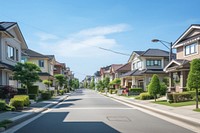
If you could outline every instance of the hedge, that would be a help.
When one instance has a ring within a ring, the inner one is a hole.
[[[27,93],[27,89],[25,88],[17,88],[18,92],[17,94],[20,95],[26,95]]]
[[[43,92],[42,91],[41,96],[43,100],[47,100],[51,98],[51,94],[50,91],[44,91],[46,92]]]
[[[29,98],[29,99],[36,100],[37,99],[37,95],[35,94],[28,94]]]
[[[39,91],[39,87],[37,86],[30,86],[32,87],[28,88],[28,94],[36,94],[38,97]]]
[[[22,99],[24,102],[24,106],[28,106],[30,103],[29,96],[27,95],[16,95],[15,94],[14,99]]]
[[[153,99],[153,95],[152,97],[149,93],[145,92],[146,93],[140,93],[139,97],[140,95],[140,100],[146,100]]]
[[[62,95],[64,94],[64,90],[59,90],[59,94]]]
[[[6,109],[6,104],[5,100],[0,100],[0,111],[2,111]]]
[[[141,88],[130,88],[129,90],[130,92],[139,93],[143,92],[143,89]]]
[[[189,92],[184,92],[180,93],[169,93],[168,92],[167,97],[170,103],[171,102],[176,102],[174,103],[178,102],[182,102],[192,100],[193,97],[192,96]]]
[[[13,106],[17,109],[23,109],[24,105],[24,100],[22,99],[16,98],[12,98],[10,101],[9,105]]]

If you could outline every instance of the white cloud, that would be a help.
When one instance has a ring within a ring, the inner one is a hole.
[[[57,39],[59,38],[55,35],[51,34],[49,34],[44,32],[40,32],[36,34],[39,38],[41,41],[45,41]]]
[[[48,51],[58,56],[66,57],[91,57],[103,57],[106,55],[101,53],[107,53],[97,48],[99,47],[103,47],[109,49],[113,49],[118,46],[117,41],[113,38],[108,38],[107,35],[111,35],[111,34],[124,32],[128,30],[129,26],[126,24],[118,24],[116,25],[104,26],[100,27],[96,27],[82,30],[76,33],[74,33],[65,38],[60,38],[58,39],[55,35],[47,34],[39,34],[40,36],[40,46],[44,48],[46,52]],[[52,43],[51,39],[56,39],[58,40],[55,40]]]

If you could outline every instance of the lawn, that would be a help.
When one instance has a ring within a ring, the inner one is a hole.
[[[196,109],[195,109],[192,111],[200,112],[200,108]]]
[[[162,100],[154,102],[153,103],[165,105],[173,107],[178,107],[191,105],[195,105],[197,103],[194,101],[190,101],[175,103],[170,103],[165,100]],[[199,103],[200,103],[200,102],[199,101]]]

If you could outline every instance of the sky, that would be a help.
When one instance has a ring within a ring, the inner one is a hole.
[[[55,55],[57,61],[62,62],[67,64],[79,80],[83,80],[86,75],[92,75],[102,67],[114,64],[126,64],[130,56],[117,54],[100,49],[100,47],[128,54],[132,54],[132,51],[145,50],[152,48],[157,48],[167,50],[162,44],[150,42],[155,38],[171,42],[175,42],[182,33],[192,24],[200,24],[199,6],[200,2],[199,0],[1,0],[1,6],[0,21],[17,22],[21,30],[27,44],[29,48],[43,54]]]

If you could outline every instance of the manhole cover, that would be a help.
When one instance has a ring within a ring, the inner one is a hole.
[[[130,122],[131,121],[128,117],[124,116],[109,116],[106,118],[110,121],[115,121],[126,122]]]

